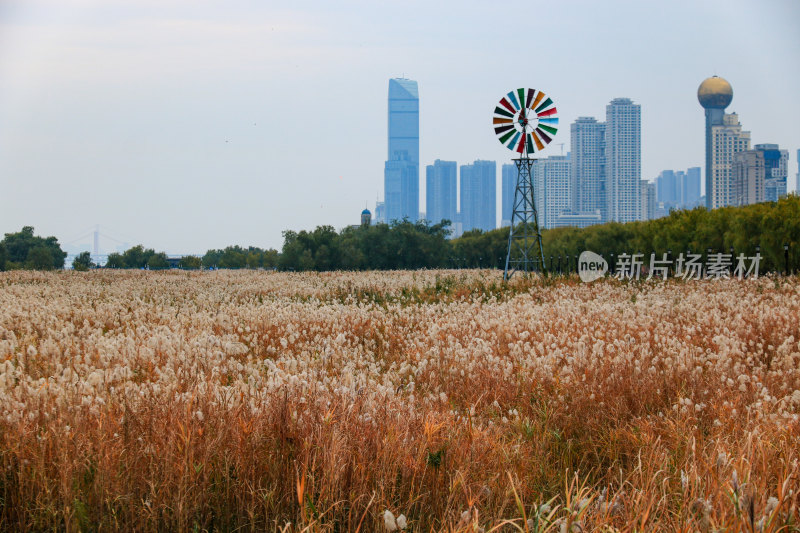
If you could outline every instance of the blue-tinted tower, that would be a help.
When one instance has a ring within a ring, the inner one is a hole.
[[[426,166],[426,217],[432,224],[439,224],[444,218],[455,224],[457,211],[457,163],[453,161],[442,161],[437,159],[433,165]]]
[[[489,231],[496,228],[496,162],[479,160],[470,165],[462,165],[460,169],[461,174],[460,191],[461,208],[460,210],[463,232],[475,229]]]
[[[502,164],[501,193],[501,227],[510,226],[513,208],[514,196],[516,185],[518,179],[519,171],[515,164]]]
[[[388,155],[384,171],[386,215],[387,222],[407,218],[411,221],[416,221],[419,216],[419,98],[417,81],[401,78],[389,79],[388,104]]]
[[[787,150],[781,150],[777,144],[758,144],[753,148],[763,154],[764,177],[764,201],[771,202],[776,202],[780,198],[786,195],[787,191],[788,165],[789,154]]]
[[[700,167],[689,167],[686,172],[682,189],[683,195],[682,200],[683,206],[687,208],[696,206],[701,198],[700,192],[701,188],[701,171]]]

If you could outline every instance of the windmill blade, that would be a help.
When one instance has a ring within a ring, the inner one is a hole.
[[[558,130],[558,122],[557,109],[553,100],[542,91],[531,88],[519,88],[509,92],[500,99],[494,110],[492,124],[499,141],[510,150],[520,154],[539,152],[545,148],[547,144],[551,143]]]

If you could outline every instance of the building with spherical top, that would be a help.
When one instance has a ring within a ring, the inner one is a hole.
[[[731,84],[725,79],[715,75],[704,80],[698,88],[697,95],[699,103],[705,110],[706,173],[705,182],[705,194],[707,210],[734,204],[733,177],[733,166],[734,154],[750,148],[750,133],[742,130],[736,113],[726,114],[724,109],[732,102],[733,92]]]
[[[371,223],[371,212],[367,209],[365,208],[361,213],[361,225],[364,226],[369,226]]]
[[[732,87],[728,81],[715,75],[704,80],[699,86],[697,96],[702,107],[707,108],[724,109],[731,103],[733,96]]]

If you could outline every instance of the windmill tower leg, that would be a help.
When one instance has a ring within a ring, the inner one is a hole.
[[[516,271],[522,271],[527,274],[534,271],[544,272],[546,266],[544,260],[542,239],[538,221],[538,216],[535,199],[535,192],[532,174],[532,169],[536,159],[530,159],[525,153],[525,157],[514,159],[518,172],[512,214],[504,276],[504,280],[508,280]]]

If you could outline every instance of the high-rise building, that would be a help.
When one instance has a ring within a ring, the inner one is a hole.
[[[735,153],[750,150],[750,132],[743,131],[737,115],[733,113],[724,115],[722,125],[712,126],[712,144],[713,156],[711,164],[712,181],[710,192],[712,209],[734,204],[733,177],[733,166]],[[709,201],[709,195],[707,190],[707,206]]]
[[[501,168],[502,177],[501,180],[501,227],[510,226],[517,180],[519,174],[516,164],[503,164]]]
[[[384,172],[385,201],[387,222],[399,221],[406,218],[415,223],[419,215],[418,186],[419,179],[417,173],[418,166],[408,159],[403,153],[401,157],[386,162]]]
[[[641,220],[651,220],[656,218],[656,184],[647,180],[640,180],[641,194],[640,201],[641,199]]]
[[[733,179],[732,170],[734,153],[750,149],[750,133],[742,130],[736,114],[727,114],[723,111],[732,102],[733,93],[731,85],[725,80],[717,76],[712,76],[701,83],[698,89],[698,100],[705,111],[706,125],[706,185],[705,189],[706,207],[710,209],[730,205],[734,202],[733,193]]]
[[[731,192],[729,205],[743,206],[764,201],[764,161],[763,154],[757,150],[746,150],[734,154],[731,169]]]
[[[478,229],[488,231],[496,228],[496,162],[477,160],[471,165],[461,165],[460,170],[460,216],[463,232]]]
[[[375,224],[383,224],[387,223],[385,209],[385,202],[376,202],[375,213]]]
[[[672,170],[663,170],[655,180],[656,194],[656,199],[659,203],[663,203],[668,210],[671,207],[680,207],[682,193],[680,183],[683,176],[683,172],[676,172]]]
[[[800,195],[800,149],[798,149],[797,152],[797,159],[798,171],[796,175],[795,193]]]
[[[681,190],[682,192],[681,202],[684,208],[689,208],[697,206],[700,200],[700,188],[701,172],[700,167],[690,167],[686,172],[683,178]]]
[[[426,217],[432,224],[437,224],[446,219],[455,224],[457,209],[457,165],[455,161],[442,161],[437,159],[433,165],[426,166]]]
[[[777,144],[758,144],[753,148],[763,153],[764,161],[764,169],[765,173],[764,184],[765,189],[764,196],[764,201],[776,202],[780,198],[787,194],[788,163],[789,157],[788,150],[781,150]]]
[[[679,207],[684,208],[684,188],[687,183],[687,172],[681,170],[679,171],[675,171],[676,189],[676,203]]]
[[[616,98],[607,105],[605,144],[608,220],[623,222],[635,221],[641,219],[641,107],[627,98]]]
[[[543,228],[553,228],[559,215],[566,211],[571,211],[571,165],[569,156],[551,156],[536,161],[533,166],[533,176],[536,206],[539,226]]]
[[[684,209],[697,207],[700,197],[700,167],[692,167],[685,171],[663,170],[655,180],[656,196],[656,204],[663,209],[663,214],[667,214],[670,209]]]
[[[606,125],[592,117],[579,117],[571,126],[571,186],[572,196],[571,203],[573,213],[589,213],[593,215],[587,220],[594,220],[594,213],[600,209],[602,221],[607,219],[606,165],[605,143]]]
[[[776,201],[786,194],[786,182],[788,174],[788,159],[789,155],[787,150],[781,150],[777,144],[760,144],[749,150],[745,150],[734,154],[732,166],[731,205],[746,205],[766,201]]]
[[[388,154],[384,172],[386,215],[387,222],[406,218],[415,222],[419,216],[419,99],[417,82],[403,78],[389,79],[388,104]]]

